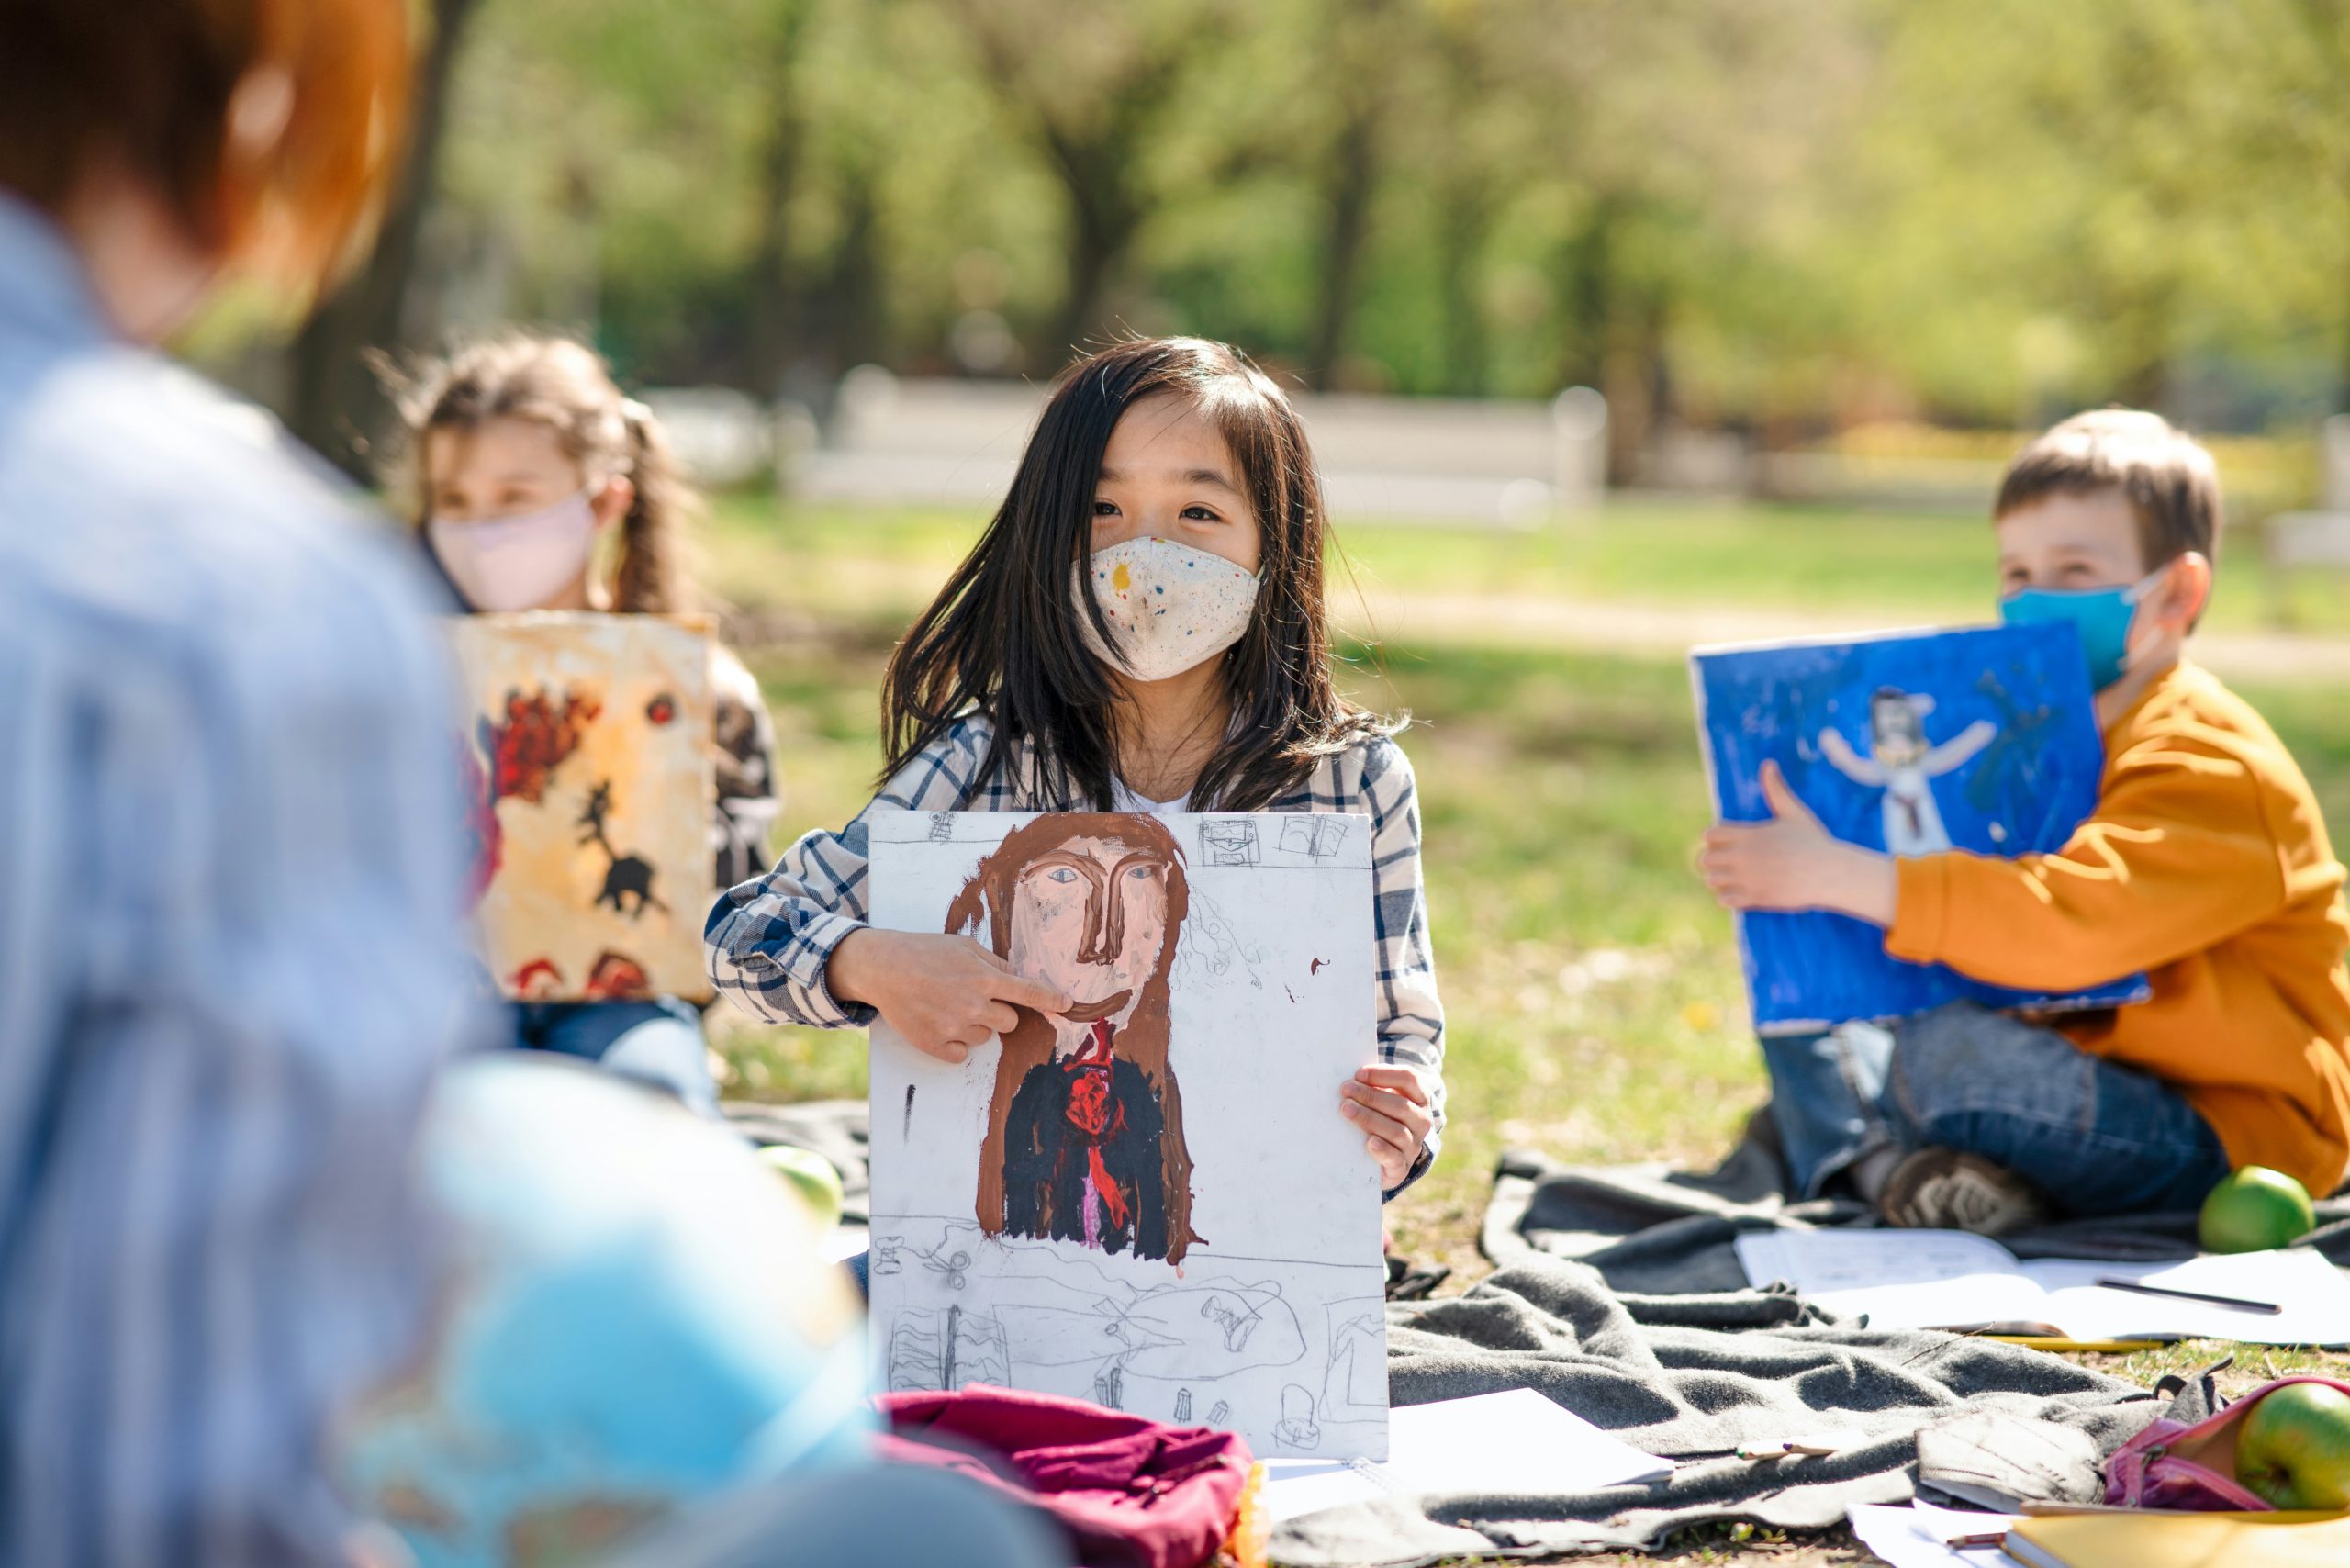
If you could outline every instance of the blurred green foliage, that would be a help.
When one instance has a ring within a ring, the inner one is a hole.
[[[401,328],[415,342],[507,317],[584,327],[636,379],[819,391],[849,364],[1048,376],[1076,342],[1126,329],[1225,336],[1312,385],[1424,393],[1546,395],[1571,382],[1602,386],[1629,442],[1666,417],[1797,441],[1864,419],[1926,417],[2014,428],[2112,398],[2160,404],[2206,428],[2287,428],[2333,406],[2350,354],[2350,10],[2336,0],[2137,0],[2116,6],[1974,0],[481,0],[464,15],[445,140]]]

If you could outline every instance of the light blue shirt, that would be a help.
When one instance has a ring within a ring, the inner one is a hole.
[[[274,423],[110,331],[73,252],[44,218],[0,193],[0,1564],[255,1565],[330,1561],[344,1518],[324,1478],[328,1424],[350,1398],[417,1348],[433,1286],[430,1230],[409,1185],[412,1137],[434,1068],[464,1025],[456,784],[448,692],[413,571]]]

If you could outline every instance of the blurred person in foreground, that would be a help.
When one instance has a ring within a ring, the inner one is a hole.
[[[2324,1195],[2350,1175],[2350,906],[2314,793],[2285,746],[2255,710],[2187,656],[2189,639],[2210,600],[2221,508],[2217,471],[2208,450],[2151,412],[2110,409],[2075,416],[2031,442],[2009,467],[1994,508],[2001,617],[2010,624],[2063,622],[2078,628],[2108,754],[2096,810],[2059,852],[2000,858],[1952,851],[1898,858],[1830,838],[1771,764],[1764,770],[1774,821],[1717,826],[1707,835],[1703,871],[1720,901],[1735,910],[1831,909],[1884,928],[1886,953],[2020,991],[2080,991],[2143,970],[2152,994],[2143,1003],[2048,1019],[1953,1003],[1886,1030],[1865,1025],[1765,1041],[1777,1129],[1805,1195],[1840,1171],[1889,1224],[2004,1233],[2046,1218],[2193,1210],[2233,1166],[2270,1166]]]
[[[0,1563],[218,1565],[584,1561],[631,1526],[668,1520],[663,1567],[780,1562],[814,1541],[833,1564],[1034,1564],[1059,1555],[1048,1532],[957,1478],[862,1467],[816,1478],[803,1461],[861,1453],[855,1307],[843,1277],[808,1271],[804,1228],[756,1220],[777,1182],[737,1141],[619,1084],[492,1058],[442,1074],[469,1020],[453,694],[435,649],[419,564],[271,423],[151,353],[239,270],[307,290],[342,252],[399,143],[407,0],[8,0],[0,5]],[[445,1518],[415,1512],[453,1473],[433,1410],[495,1423],[501,1463],[467,1453]],[[330,1475],[336,1473],[386,1523],[355,1525]],[[711,1226],[749,1215],[731,1249]]]
[[[846,1271],[822,1261],[809,1209],[750,1149],[664,1092],[562,1053],[498,1051],[468,1058],[446,1071],[424,1125],[419,1169],[449,1227],[447,1284],[418,1355],[337,1425],[334,1470],[355,1502],[386,1527],[370,1540],[369,1567],[511,1568],[591,1562],[623,1548],[663,1568],[778,1567],[885,1568],[934,1563],[1002,1568],[1062,1560],[1049,1527],[957,1478],[873,1464],[862,1309]]]
[[[308,290],[342,252],[400,145],[408,0],[9,0],[0,7],[0,1562],[273,1565],[340,1561],[346,1526],[320,1459],[326,1423],[417,1344],[433,1282],[430,1237],[408,1181],[415,1128],[434,1070],[463,1025],[457,815],[445,688],[416,576],[274,424],[151,353],[236,272]]]

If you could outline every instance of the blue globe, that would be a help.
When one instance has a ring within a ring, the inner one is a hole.
[[[869,1429],[862,1309],[844,1270],[822,1258],[813,1220],[790,1188],[733,1134],[650,1093],[561,1058],[515,1054],[472,1058],[450,1070],[428,1119],[422,1151],[425,1183],[448,1217],[453,1253],[441,1313],[417,1366],[365,1403],[342,1434],[339,1471],[357,1507],[397,1532],[422,1568],[582,1562],[691,1503],[748,1480],[860,1459]]]

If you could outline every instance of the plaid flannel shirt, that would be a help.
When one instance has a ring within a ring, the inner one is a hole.
[[[868,823],[876,812],[1080,810],[1077,802],[1046,795],[1037,781],[1034,748],[1024,741],[993,777],[979,778],[993,733],[990,721],[976,712],[962,719],[897,773],[845,831],[811,831],[792,846],[773,871],[722,894],[706,926],[707,961],[716,989],[761,1022],[830,1027],[866,1027],[875,1016],[871,1007],[842,1003],[827,988],[827,963],[841,940],[866,923],[868,907]],[[1305,783],[1269,805],[1276,812],[1361,812],[1371,818],[1379,1051],[1382,1061],[1417,1066],[1431,1081],[1435,1124],[1418,1160],[1397,1192],[1425,1172],[1438,1152],[1443,1124],[1443,1014],[1436,985],[1419,856],[1420,823],[1412,768],[1393,740],[1374,737],[1318,762]]]

